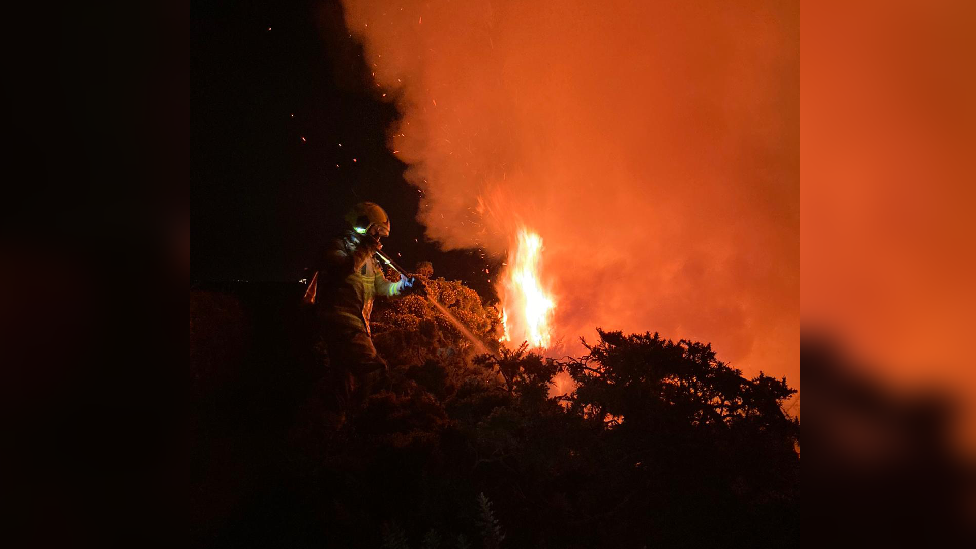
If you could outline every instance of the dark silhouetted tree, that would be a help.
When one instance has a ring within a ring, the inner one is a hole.
[[[276,326],[298,324],[300,308],[237,306],[233,300],[200,295],[191,307],[193,371],[207,374],[196,385],[197,424],[208,440],[230,439],[262,458],[262,474],[221,511],[221,525],[206,530],[227,546],[284,541],[291,547],[370,547],[454,545],[529,547],[781,547],[799,544],[799,422],[782,411],[782,402],[795,392],[783,380],[760,374],[750,379],[718,359],[709,344],[601,330],[585,356],[557,361],[528,351],[525,346],[478,357],[474,347],[423,298],[411,295],[377,310],[376,345],[391,364],[392,383],[367,399],[365,408],[336,431],[317,419],[314,406],[303,405],[287,435],[274,430],[281,420],[269,425],[249,409],[258,401],[264,411],[290,393],[276,388],[277,400],[266,395],[276,379],[293,380],[289,386],[306,387],[312,400],[319,386],[302,381],[327,366],[327,360],[295,361],[306,353],[281,349],[304,344]],[[498,337],[498,313],[460,282],[430,280],[431,292],[487,342]],[[238,309],[250,312],[246,331],[233,327],[225,341],[239,341],[240,334],[277,330],[254,357],[236,358],[255,382],[229,388],[207,381],[211,377],[234,378],[233,366],[220,361],[233,353],[216,343],[225,340],[219,320]],[[566,396],[552,397],[553,378],[562,371],[572,377],[576,389]],[[221,455],[211,443],[198,459]],[[219,472],[219,463],[199,469]],[[235,418],[247,418],[248,424],[234,425]]]

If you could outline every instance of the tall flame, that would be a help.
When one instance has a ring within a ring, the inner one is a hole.
[[[555,307],[555,302],[551,294],[546,291],[540,281],[540,266],[543,247],[541,236],[523,227],[518,232],[517,246],[508,255],[508,269],[501,283],[502,315],[504,330],[503,341],[527,342],[531,348],[546,348],[550,345],[552,328],[552,317]]]

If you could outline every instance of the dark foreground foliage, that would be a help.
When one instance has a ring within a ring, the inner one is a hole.
[[[481,356],[418,298],[404,299],[379,312],[376,341],[393,366],[390,388],[370,397],[362,413],[336,430],[323,412],[321,380],[328,361],[316,348],[312,319],[296,303],[302,289],[253,287],[191,292],[191,355],[194,371],[194,536],[198,546],[281,547],[781,547],[799,544],[799,423],[782,413],[781,402],[794,392],[783,381],[762,375],[750,380],[716,359],[708,344],[664,339],[657,335],[602,332],[582,358],[555,362],[519,349]],[[434,285],[445,304],[487,340],[497,332],[497,313],[460,284],[441,280]],[[562,371],[573,377],[578,389],[567,396],[550,397],[551,380]]]

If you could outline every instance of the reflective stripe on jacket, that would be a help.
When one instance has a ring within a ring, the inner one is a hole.
[[[306,294],[306,301],[315,303],[321,314],[326,320],[339,326],[354,327],[370,333],[370,318],[375,296],[392,296],[400,294],[404,285],[404,281],[393,283],[387,280],[375,256],[357,249],[355,235],[350,232],[340,237],[333,239],[317,262],[316,275]]]

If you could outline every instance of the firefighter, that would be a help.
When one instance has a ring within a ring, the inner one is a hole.
[[[371,338],[370,319],[374,298],[378,296],[391,297],[424,290],[422,280],[402,275],[397,283],[387,280],[375,254],[382,246],[381,239],[390,235],[391,224],[386,212],[374,202],[363,202],[355,206],[345,217],[346,225],[335,238],[331,239],[312,267],[315,272],[306,292],[304,301],[314,305],[323,327],[335,390],[335,405],[342,414],[358,409],[369,394],[386,376],[388,368],[384,360],[378,355]]]

